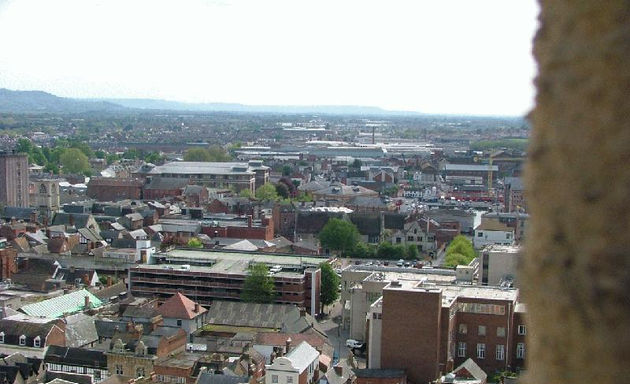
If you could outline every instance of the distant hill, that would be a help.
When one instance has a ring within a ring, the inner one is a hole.
[[[76,99],[59,97],[42,91],[16,91],[0,88],[0,113],[74,113],[112,111],[141,110],[181,111],[202,112],[270,113],[279,114],[324,114],[347,115],[420,115],[419,113],[413,112],[389,111],[378,107],[364,106],[329,106],[323,105],[301,106],[248,105],[233,103],[188,103],[164,100],[144,99]]]
[[[334,114],[357,115],[417,115],[420,113],[412,112],[389,111],[378,107],[364,106],[328,106],[324,105],[304,106],[283,106],[261,105],[249,105],[233,103],[188,103],[164,100],[144,99],[98,99],[98,100],[114,103],[128,108],[157,110],[190,111],[201,112],[230,112],[253,113],[299,114]]]
[[[59,97],[42,91],[16,91],[0,88],[0,112],[5,113],[78,113],[96,111],[112,111],[125,110],[125,107],[106,101],[97,101],[79,100]]]

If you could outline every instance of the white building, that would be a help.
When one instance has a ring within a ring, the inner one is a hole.
[[[276,358],[270,365],[266,365],[266,369],[265,384],[311,384],[319,380],[319,357],[320,353],[313,347],[306,342],[302,342],[296,347],[292,349],[284,356]]]
[[[481,252],[481,275],[478,281],[480,285],[490,285],[513,284],[515,287],[517,283],[517,268],[520,256],[521,247],[517,246],[493,245],[487,245]]]
[[[475,228],[473,242],[475,249],[480,249],[488,245],[513,245],[514,241],[514,229],[502,223],[494,221],[482,221],[482,223]]]

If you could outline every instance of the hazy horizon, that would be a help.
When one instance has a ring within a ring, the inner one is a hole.
[[[0,88],[45,91],[61,97],[96,99],[144,99],[194,103],[220,103],[256,106],[362,106],[394,111],[457,115],[518,116],[526,114],[533,107],[535,65],[531,53],[531,42],[537,23],[538,7],[534,0],[507,2],[498,0],[470,2],[464,0],[371,2],[297,1],[273,0],[262,2],[247,0],[212,1],[192,0],[174,4],[167,1],[105,1],[61,0],[53,2],[42,0],[0,0]]]

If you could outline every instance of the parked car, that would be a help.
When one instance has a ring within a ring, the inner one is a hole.
[[[383,264],[385,266],[389,266],[389,261],[384,261]]]
[[[346,342],[346,346],[349,348],[353,349],[356,348],[360,348],[362,347],[364,343],[353,339],[348,339]]]
[[[404,265],[404,261],[405,260],[401,259],[397,262],[397,266],[402,267]]]

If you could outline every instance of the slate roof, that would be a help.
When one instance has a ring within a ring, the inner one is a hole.
[[[82,228],[86,227],[89,219],[93,215],[89,214],[85,214],[75,213],[70,214],[63,212],[58,212],[55,216],[53,220],[52,225],[56,226],[57,225],[69,225],[69,219],[71,214],[73,216],[74,226],[76,228]]]
[[[200,306],[198,312],[195,311],[195,302],[178,292],[165,301],[158,309],[158,313],[162,315],[162,317],[167,318],[184,319],[191,320],[208,311],[204,307]]]
[[[340,212],[311,212],[299,211],[297,216],[297,220],[296,227],[298,233],[308,233],[317,234],[321,231],[330,218],[337,218],[342,219],[344,216],[344,214]]]
[[[125,310],[122,316],[132,318],[145,318],[149,319],[159,315],[159,313],[156,308],[148,306],[128,306]]]
[[[47,363],[56,363],[103,369],[107,369],[107,357],[104,351],[86,349],[82,348],[68,347],[63,347],[50,344],[43,360]]]
[[[101,301],[95,296],[86,290],[82,289],[68,294],[39,302],[20,307],[20,311],[32,316],[52,318],[62,317],[66,313],[74,313],[84,309],[84,304],[85,296],[88,296],[90,300],[90,308],[97,308],[102,305]]]
[[[22,319],[5,318],[5,319],[0,320],[0,329],[5,333],[5,337],[8,339],[10,335],[19,336],[24,335],[28,338],[33,338],[40,336],[44,341],[50,331],[56,325],[52,322],[35,322],[21,321]]]
[[[88,285],[92,281],[93,277],[96,272],[93,270],[81,269],[77,269],[59,267],[54,275],[54,279],[59,280],[63,280],[66,284],[74,286],[77,279],[80,279],[82,284]],[[86,275],[89,281],[88,284],[85,283],[84,279]]]
[[[298,346],[291,349],[284,357],[291,361],[293,367],[297,369],[300,373],[304,371],[313,361],[317,360],[319,356],[319,352],[305,341],[302,341]]]
[[[403,214],[392,212],[383,212],[384,222],[384,227],[387,229],[404,229],[405,215]]]
[[[211,324],[252,327],[281,329],[285,322],[295,322],[300,316],[300,312],[297,306],[281,304],[263,304],[221,301],[215,300],[209,310],[205,321]]]
[[[92,242],[97,242],[103,240],[103,239],[98,232],[93,230],[89,228],[79,228],[78,231],[81,235],[87,239]]]
[[[369,213],[362,213],[354,212],[349,215],[350,221],[356,226],[358,230],[361,235],[374,236],[379,236],[381,233],[381,218],[379,212]]]
[[[352,366],[348,363],[347,358],[339,361],[336,365],[342,368],[342,375],[338,375],[335,369],[329,369],[325,374],[326,379],[327,379],[329,384],[344,384],[350,379],[356,377]]]
[[[199,376],[195,384],[245,384],[249,383],[249,378],[245,376],[235,376],[220,374],[215,374],[208,372],[202,372]]]
[[[94,295],[102,301],[104,302],[109,301],[111,297],[118,296],[119,294],[128,291],[125,283],[121,281],[121,282],[114,284],[111,286],[94,292]]]
[[[3,208],[2,215],[2,219],[8,220],[12,218],[16,218],[17,220],[21,220],[30,221],[31,215],[35,210],[35,208],[15,207],[8,206]]]
[[[66,329],[65,333],[66,337],[66,347],[82,347],[98,340],[98,336],[95,324],[91,316],[80,313],[65,318],[66,322]]]

